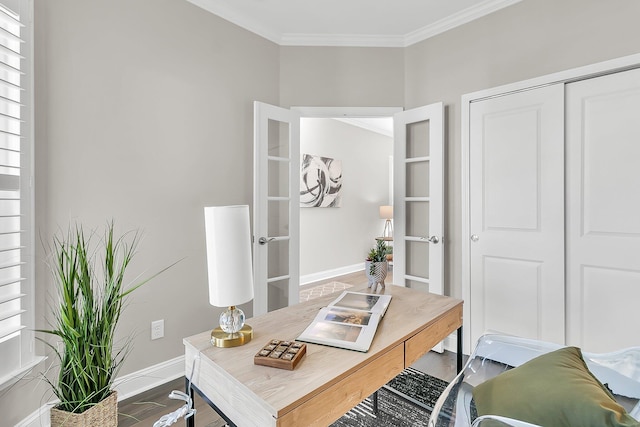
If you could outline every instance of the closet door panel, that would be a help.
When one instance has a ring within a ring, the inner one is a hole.
[[[640,322],[629,317],[637,311],[637,303],[640,299],[640,169],[637,164],[640,157],[640,70],[632,70],[574,83],[567,85],[567,271],[567,339],[570,344],[578,345],[590,351],[610,351],[633,345],[640,345]]]
[[[470,110],[470,240],[470,321],[472,343],[487,330],[564,343],[564,190],[563,185],[564,163],[564,89],[561,84],[536,89],[502,96],[473,103]]]
[[[581,306],[578,312],[581,327],[577,330],[579,334],[574,345],[578,345],[589,351],[593,348],[600,352],[614,351],[625,347],[638,346],[638,283],[640,283],[640,272],[616,268],[610,268],[582,265],[580,269]]]
[[[508,333],[519,336],[528,337],[535,337],[540,334],[538,322],[531,320],[540,318],[542,287],[541,279],[542,263],[525,259],[486,256],[483,260],[483,292],[482,297],[484,301],[483,322],[487,329],[508,328]],[[508,318],[508,327],[504,322]]]
[[[539,179],[540,123],[538,119],[539,109],[535,107],[494,113],[484,117],[484,134],[482,155],[484,180],[484,227],[488,230],[538,230],[540,221],[539,195]]]

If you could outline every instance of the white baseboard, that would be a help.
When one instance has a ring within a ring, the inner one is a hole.
[[[184,375],[184,355],[175,358],[130,374],[120,377],[115,380],[114,387],[118,394],[118,400],[121,401],[158,386],[180,377]]]
[[[184,375],[184,356],[180,356],[175,358],[152,366],[118,378],[114,381],[114,387],[118,394],[118,401],[121,401],[161,385]],[[48,404],[41,407],[26,418],[16,425],[16,427],[50,427],[50,406],[52,405]]]
[[[337,276],[344,275],[364,270],[365,263],[363,262],[351,265],[329,270],[323,271],[302,276],[300,276],[300,285],[303,285],[315,282],[317,281],[329,279]]]

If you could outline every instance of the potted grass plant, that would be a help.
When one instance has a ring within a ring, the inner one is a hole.
[[[139,239],[138,233],[130,233],[118,238],[114,237],[114,227],[112,222],[107,225],[103,239],[92,232],[87,236],[80,225],[70,228],[65,236],[54,236],[50,263],[59,300],[52,307],[51,329],[38,331],[55,337],[52,341],[43,340],[53,351],[59,363],[59,371],[56,379],[45,378],[60,402],[51,410],[51,426],[117,426],[117,398],[113,383],[129,350],[129,340],[117,349],[115,345],[115,333],[127,296],[157,275],[128,286],[124,283],[126,270],[134,255]]]
[[[384,240],[377,240],[376,246],[369,251],[365,263],[365,269],[368,281],[368,287],[373,288],[374,292],[379,283],[383,289],[386,286],[384,281],[387,275],[388,269],[388,264],[387,257],[388,249]]]

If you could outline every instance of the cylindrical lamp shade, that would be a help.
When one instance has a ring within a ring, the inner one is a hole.
[[[385,219],[393,219],[393,207],[391,206],[380,206],[379,209],[380,218]]]
[[[239,206],[220,206],[204,208],[208,267],[209,289],[210,304],[218,307],[226,307],[240,305],[253,299],[253,270],[251,254],[251,238],[249,218],[249,209],[247,205]]]

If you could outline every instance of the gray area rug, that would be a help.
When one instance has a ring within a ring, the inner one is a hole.
[[[332,424],[332,427],[360,427],[383,426],[395,426],[418,427],[427,426],[430,414],[435,403],[448,384],[447,382],[431,376],[412,368],[407,368],[399,375],[388,383],[387,387],[392,388],[395,392],[389,391],[385,388],[381,388],[378,392],[378,414],[374,413],[373,406],[373,396],[369,397]],[[410,402],[406,398],[419,402],[427,407],[424,408]],[[399,397],[396,393],[402,394],[405,398]]]

